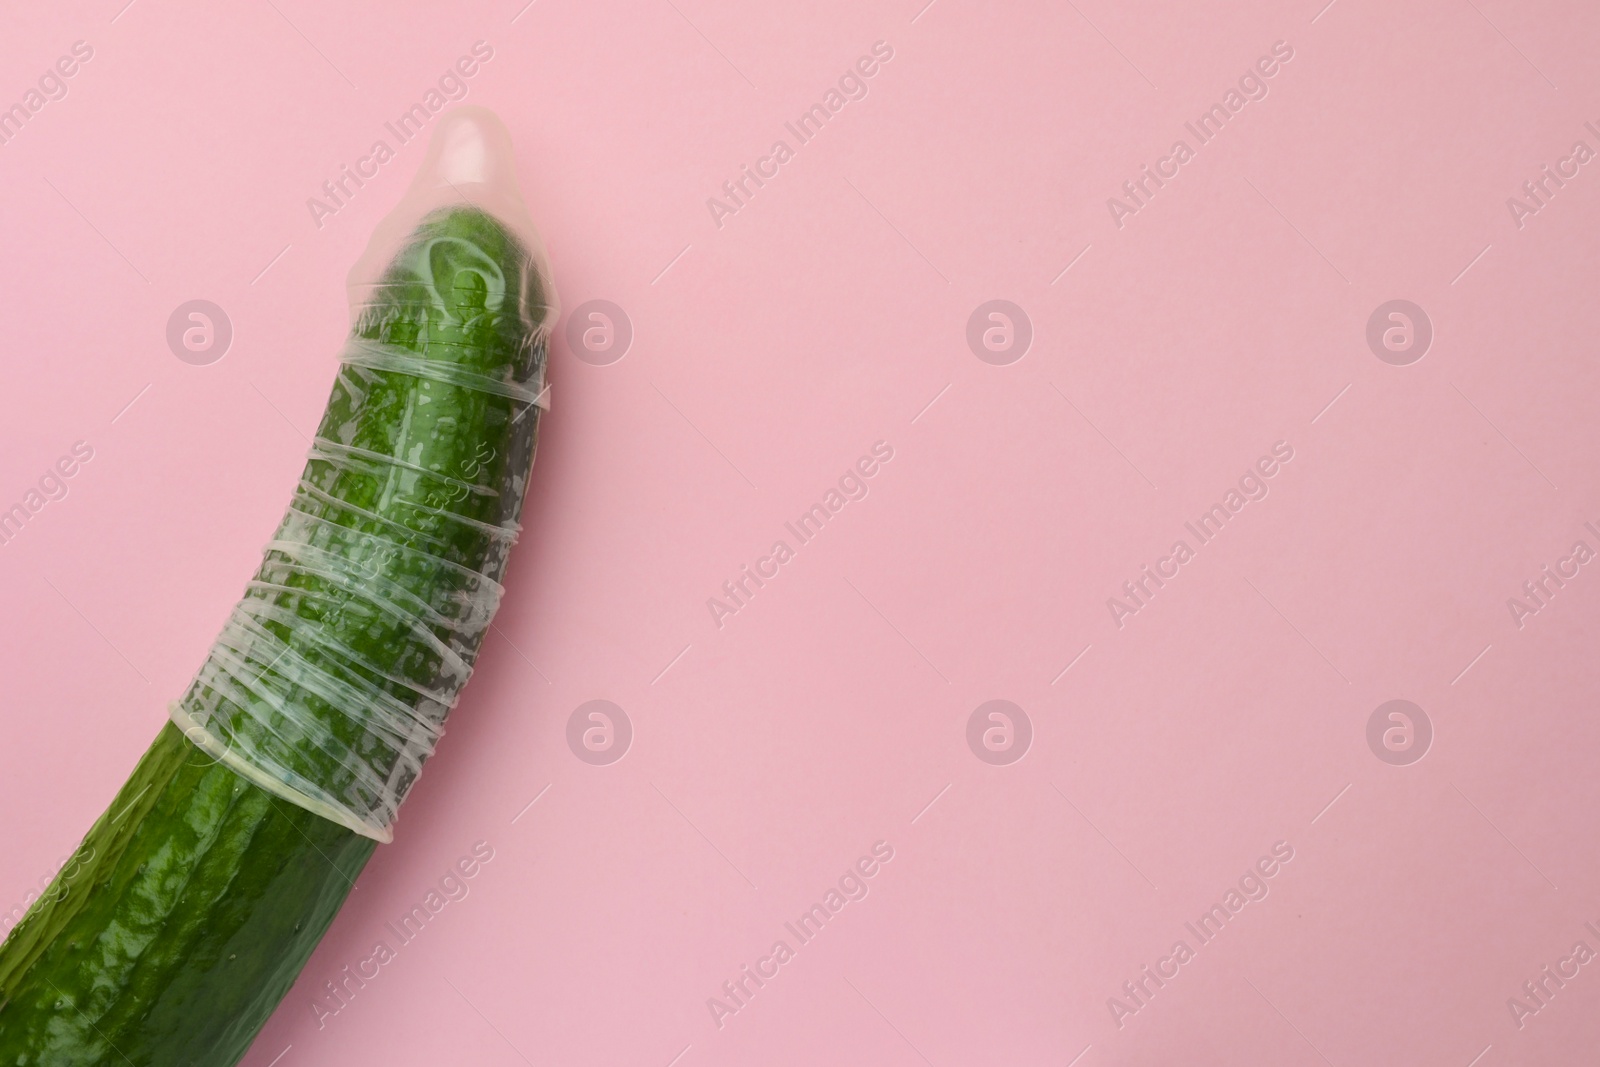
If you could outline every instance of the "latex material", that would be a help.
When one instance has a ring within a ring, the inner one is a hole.
[[[383,220],[349,278],[353,333],[341,354],[335,393],[358,405],[398,374],[417,381],[406,402],[438,406],[462,389],[512,407],[508,444],[497,439],[482,460],[445,470],[414,462],[406,446],[385,452],[355,443],[356,431],[325,417],[292,504],[251,582],[184,697],[170,705],[170,717],[190,741],[251,782],[293,803],[378,841],[389,841],[400,804],[438,741],[502,595],[499,578],[520,528],[516,520],[532,457],[537,409],[548,408],[545,345],[556,312],[544,250],[517,190],[509,137],[491,112],[463,107],[442,118],[417,176],[400,204]],[[351,480],[422,487],[421,502],[408,505],[438,537],[353,502],[335,488]],[[487,214],[510,254],[496,254],[456,221]],[[381,647],[404,646],[403,668],[374,652],[371,633],[396,635]],[[427,447],[455,426],[447,417],[430,431]],[[465,555],[456,548],[465,539],[479,547]]]

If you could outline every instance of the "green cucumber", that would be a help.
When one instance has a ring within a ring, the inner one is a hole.
[[[377,843],[256,787],[208,757],[170,723],[163,728],[108,811],[99,819],[66,869],[0,947],[0,1058],[7,1067],[95,1067],[102,1064],[226,1066],[237,1063],[311,955]]]
[[[493,215],[465,206],[437,209],[422,220],[359,310],[351,333],[430,362],[441,375],[344,365],[279,537],[315,538],[338,565],[325,573],[297,567],[270,545],[242,604],[302,661],[318,663],[427,716],[442,718],[444,708],[424,694],[438,689],[442,658],[471,669],[482,630],[463,635],[445,626],[420,636],[374,606],[373,596],[346,580],[351,573],[429,604],[450,604],[467,569],[498,583],[518,522],[541,412],[526,401],[451,380],[468,376],[522,383],[542,381],[551,297],[527,246]],[[240,1059],[315,949],[377,842],[246,779],[168,723],[74,857],[0,947],[0,1067],[230,1067]],[[211,700],[213,730],[263,746],[314,733],[324,746],[279,753],[336,793],[360,793],[328,750],[371,745],[360,727],[322,694],[298,688],[301,677],[261,668],[263,678],[293,695],[309,720],[289,724],[247,692],[220,692],[198,676],[187,698]],[[396,772],[401,790],[415,773]],[[336,664],[328,647],[349,651]]]

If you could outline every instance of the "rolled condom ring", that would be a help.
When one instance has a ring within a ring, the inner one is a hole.
[[[465,106],[440,118],[421,169],[399,205],[383,220],[349,277],[351,326],[329,402],[290,505],[256,572],[186,692],[168,711],[191,742],[250,782],[380,843],[391,840],[399,806],[437,743],[498,606],[510,546],[515,542],[541,414],[548,408],[547,343],[558,311],[545,252],[517,188],[509,134],[491,111]]]

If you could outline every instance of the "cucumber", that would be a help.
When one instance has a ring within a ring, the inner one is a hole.
[[[333,692],[282,664],[255,664],[244,687],[202,668],[180,706],[210,709],[203,739],[168,722],[76,854],[0,947],[0,1067],[230,1067],[242,1057],[319,942],[382,835],[311,803],[298,803],[230,759],[234,749],[270,754],[336,798],[373,799],[340,751],[383,761],[386,751],[336,697],[358,691],[437,723],[453,701],[447,675],[460,683],[476,658],[487,616],[465,630],[418,609],[426,625],[403,621],[387,604],[416,601],[447,612],[464,601],[464,574],[496,594],[518,523],[541,411],[516,395],[521,384],[542,382],[553,297],[533,249],[497,217],[466,203],[426,213],[357,308],[351,340],[377,342],[419,364],[402,370],[348,362],[342,366],[291,507],[237,610],[285,648],[284,663],[315,664],[346,687]],[[402,744],[388,784],[401,796],[428,753]],[[491,123],[503,143],[497,120],[469,111],[458,123]],[[207,667],[229,652],[226,628]],[[483,389],[483,380],[511,383],[508,390]],[[435,151],[451,121],[435,132]]]
[[[169,722],[162,729],[107,812],[96,822],[79,851],[0,948],[0,1064],[18,1067],[84,1065],[235,1065],[294,981],[378,843],[277,797],[210,759]]]

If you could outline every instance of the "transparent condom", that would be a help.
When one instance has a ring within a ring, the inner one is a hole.
[[[518,534],[522,498],[532,464],[540,412],[548,407],[546,346],[557,312],[545,250],[517,188],[510,135],[490,110],[463,106],[440,118],[417,176],[398,206],[380,224],[348,279],[353,331],[341,354],[334,396],[363,398],[388,376],[401,375],[505,399],[513,411],[503,439],[505,455],[492,478],[478,469],[439,471],[413,463],[411,454],[389,454],[357,446],[333,419],[334,401],[311,449],[303,478],[257,573],[182,700],[170,704],[170,717],[198,747],[255,785],[366,836],[389,842],[399,805],[432,753],[500,600],[507,555]],[[449,320],[451,297],[408,274],[405,300],[422,293],[421,313],[397,302],[391,269],[403,255],[422,263],[466,264],[481,282],[484,313],[509,322],[520,343],[505,348],[503,361],[469,368],[447,357],[463,328]],[[427,487],[426,500],[406,503],[434,536],[340,498],[329,488],[351,478]],[[429,222],[465,205],[486,213],[512,241],[515,272],[469,242],[447,235],[423,238]],[[399,635],[405,670],[373,660],[369,634]],[[337,612],[344,633],[362,632],[366,653],[315,620]],[[408,345],[385,341],[397,308],[405,313]],[[492,521],[459,513],[465,499],[492,512]],[[437,385],[418,389],[411,399],[426,406]],[[368,631],[351,631],[351,619],[371,622]]]

